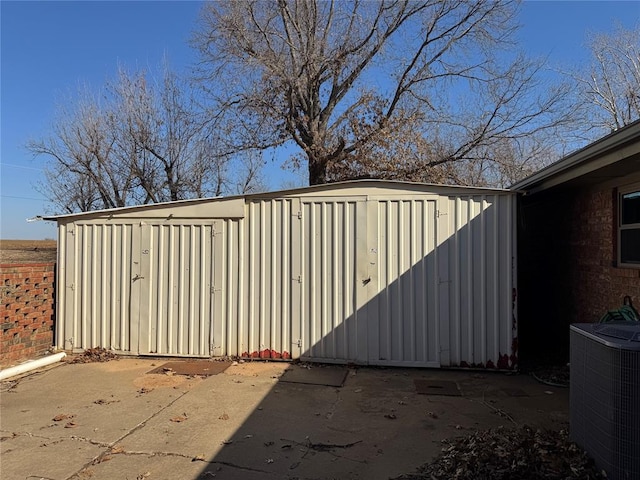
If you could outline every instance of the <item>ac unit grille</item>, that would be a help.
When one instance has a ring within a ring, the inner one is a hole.
[[[606,471],[609,479],[640,479],[640,349],[638,343],[625,340],[618,341],[597,331],[597,324],[578,324],[571,326],[570,432],[572,440],[585,449],[594,459],[598,467]],[[640,323],[637,327],[640,333]]]

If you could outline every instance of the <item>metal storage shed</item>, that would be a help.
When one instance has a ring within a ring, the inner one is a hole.
[[[517,337],[515,313],[515,194],[509,191],[367,180],[232,197],[192,200],[50,217],[58,222],[58,247],[56,347],[73,350],[101,347],[135,355],[228,356],[314,360],[328,362],[429,367],[452,366],[478,366],[512,368],[517,360]]]

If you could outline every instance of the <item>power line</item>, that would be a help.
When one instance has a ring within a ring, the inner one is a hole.
[[[0,197],[6,198],[21,199],[26,200],[45,201],[49,201],[48,199],[42,198],[24,197],[20,196],[4,195],[0,195]]]
[[[23,169],[29,170],[42,171],[42,169],[40,168],[31,167],[14,164],[8,163],[4,163],[0,162],[0,166],[4,166]]]

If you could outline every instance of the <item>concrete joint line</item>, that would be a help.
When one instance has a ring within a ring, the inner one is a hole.
[[[242,470],[268,474],[273,473],[267,471],[244,466],[228,462],[212,460],[207,460],[194,455],[190,455],[174,452],[139,451],[134,451],[122,450],[124,451],[110,452],[106,452],[106,455],[145,456],[152,457],[158,456],[161,457],[175,457],[188,459],[194,462],[197,461],[210,464],[218,464],[239,469]],[[105,455],[102,455],[98,463]]]
[[[477,401],[488,408],[494,413],[503,418],[507,419],[512,422],[515,426],[519,426],[518,422],[508,413],[502,409],[493,406],[484,400],[484,393],[482,398]],[[469,398],[470,402],[474,403],[473,399]]]
[[[207,463],[214,464],[218,464],[246,471],[256,472],[261,473],[268,474],[272,475],[274,473],[263,470],[235,464],[231,462],[222,461],[218,461],[212,460],[214,461],[210,461]]]
[[[17,432],[2,430],[0,430],[0,433],[6,433],[10,435],[9,437],[5,437],[1,440],[4,441],[21,436],[24,436],[46,440],[59,440],[61,441],[65,439],[56,439],[42,435],[34,434],[30,432]]]
[[[118,443],[130,435],[134,433],[146,425],[146,423],[154,418],[170,407],[189,392],[185,391],[165,406],[155,412],[147,418],[135,426],[113,442],[98,445],[108,448],[108,450],[102,452],[84,465],[76,472],[67,478],[66,480],[71,480],[78,477],[81,472],[90,466],[101,463],[103,457],[111,453],[111,448]]]
[[[338,405],[339,404],[341,400],[340,389],[335,389],[336,397],[335,401],[331,404],[328,414],[326,416],[327,419],[331,419],[334,415]]]

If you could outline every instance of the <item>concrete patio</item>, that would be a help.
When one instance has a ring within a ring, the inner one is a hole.
[[[219,374],[202,378],[171,374],[147,374],[165,361],[156,359],[125,358],[107,363],[62,364],[3,382],[0,400],[1,426],[0,477],[10,479],[247,479],[269,478],[312,479],[385,479],[411,472],[438,454],[441,440],[479,429],[515,424],[558,429],[568,427],[568,389],[554,388],[539,383],[527,376],[488,372],[379,368],[349,368],[342,387],[281,382],[281,377],[290,364],[253,362],[236,364]],[[459,388],[460,396],[417,394],[415,379],[454,381]],[[316,369],[337,367],[308,365],[309,375]]]

